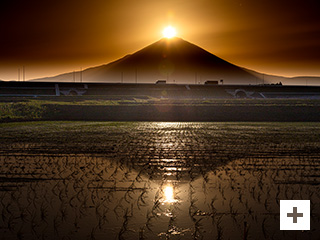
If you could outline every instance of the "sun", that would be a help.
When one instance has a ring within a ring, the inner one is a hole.
[[[162,33],[163,33],[163,37],[170,39],[171,38],[175,37],[177,33],[175,28],[171,26],[168,26],[165,28],[164,29]]]

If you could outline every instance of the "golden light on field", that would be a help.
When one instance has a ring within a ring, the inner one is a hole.
[[[170,39],[171,38],[175,37],[177,33],[175,28],[171,26],[168,26],[165,28],[164,29],[162,33],[163,33],[163,37]]]
[[[172,185],[170,184],[165,186],[164,185],[163,192],[163,198],[162,202],[165,203],[169,203],[169,204],[177,202],[177,199],[174,198],[174,189]]]
[[[168,202],[172,202],[174,200],[173,193],[173,187],[171,186],[166,186],[164,190],[164,194],[165,198]]]

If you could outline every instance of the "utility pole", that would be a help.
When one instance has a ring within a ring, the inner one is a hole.
[[[73,82],[75,82],[75,71],[73,71]]]
[[[25,66],[23,66],[23,82],[25,82]]]
[[[20,81],[20,68],[18,68],[18,81]]]
[[[80,67],[80,81],[82,84],[82,67]]]
[[[135,83],[137,83],[137,67],[135,70]]]
[[[121,72],[121,83],[123,83],[123,72]]]

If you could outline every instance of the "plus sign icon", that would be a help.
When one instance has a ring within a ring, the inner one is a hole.
[[[310,200],[280,200],[280,230],[310,230]]]

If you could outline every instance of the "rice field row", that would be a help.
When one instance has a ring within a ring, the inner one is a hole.
[[[32,122],[0,124],[0,239],[266,239],[317,239],[320,234],[320,144],[318,140],[320,135],[320,124],[316,123],[186,123],[152,122]],[[303,232],[299,231],[279,231],[279,202],[283,199],[311,199],[311,230]]]

